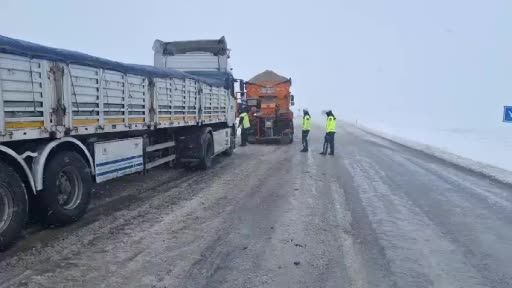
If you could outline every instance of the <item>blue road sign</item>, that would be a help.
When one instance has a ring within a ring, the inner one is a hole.
[[[511,122],[512,124],[512,106],[504,106],[503,122]]]

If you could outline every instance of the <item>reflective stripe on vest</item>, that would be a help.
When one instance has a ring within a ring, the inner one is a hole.
[[[245,112],[240,114],[240,117],[243,117],[242,127],[245,128],[250,128],[250,126],[249,115]]]
[[[303,117],[303,122],[302,129],[305,130],[310,130],[311,128],[311,117],[308,115],[307,115]]]
[[[336,132],[336,121],[334,117],[333,116],[329,116],[327,120],[326,131],[329,132]]]

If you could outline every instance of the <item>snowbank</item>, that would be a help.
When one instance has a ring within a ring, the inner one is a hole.
[[[349,125],[356,127],[364,132],[379,136],[388,140],[401,144],[410,148],[424,152],[438,158],[481,174],[501,182],[508,184],[512,184],[512,171],[478,161],[452,153],[438,147],[418,142],[411,140],[385,132],[360,125],[350,123]],[[486,149],[484,146],[482,149]]]

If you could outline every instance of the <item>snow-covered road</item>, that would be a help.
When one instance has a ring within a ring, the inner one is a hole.
[[[239,148],[231,158],[218,158],[212,170],[191,172],[179,170],[158,169],[146,176],[133,175],[98,186],[92,207],[83,220],[69,227],[45,230],[33,226],[27,230],[25,238],[10,250],[0,255],[0,287],[447,287],[512,287],[512,193],[510,187],[450,163],[362,131],[352,126],[344,126],[336,136],[337,152],[334,157],[318,155],[323,135],[315,130],[311,135],[312,149],[309,153],[299,153],[300,139],[290,146],[253,145]]]

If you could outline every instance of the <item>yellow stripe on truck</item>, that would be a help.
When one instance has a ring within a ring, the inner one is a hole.
[[[19,129],[36,128],[40,128],[44,127],[44,121],[27,121],[25,122],[7,122],[5,123],[6,129]]]
[[[108,124],[124,124],[124,118],[107,118],[109,119],[105,119],[105,123]]]
[[[73,121],[73,125],[76,126],[92,126],[100,124],[98,119],[74,119]]]
[[[175,116],[161,116],[158,118],[160,122],[161,121],[180,121],[191,120],[195,120],[196,118],[196,116],[188,116],[182,115],[179,115]]]
[[[167,122],[173,120],[173,117],[165,116],[167,117],[159,117],[158,120],[160,121]]]
[[[145,118],[141,118],[143,117],[139,118],[138,117],[136,118],[131,118],[129,119],[129,123],[143,123],[145,122]]]

